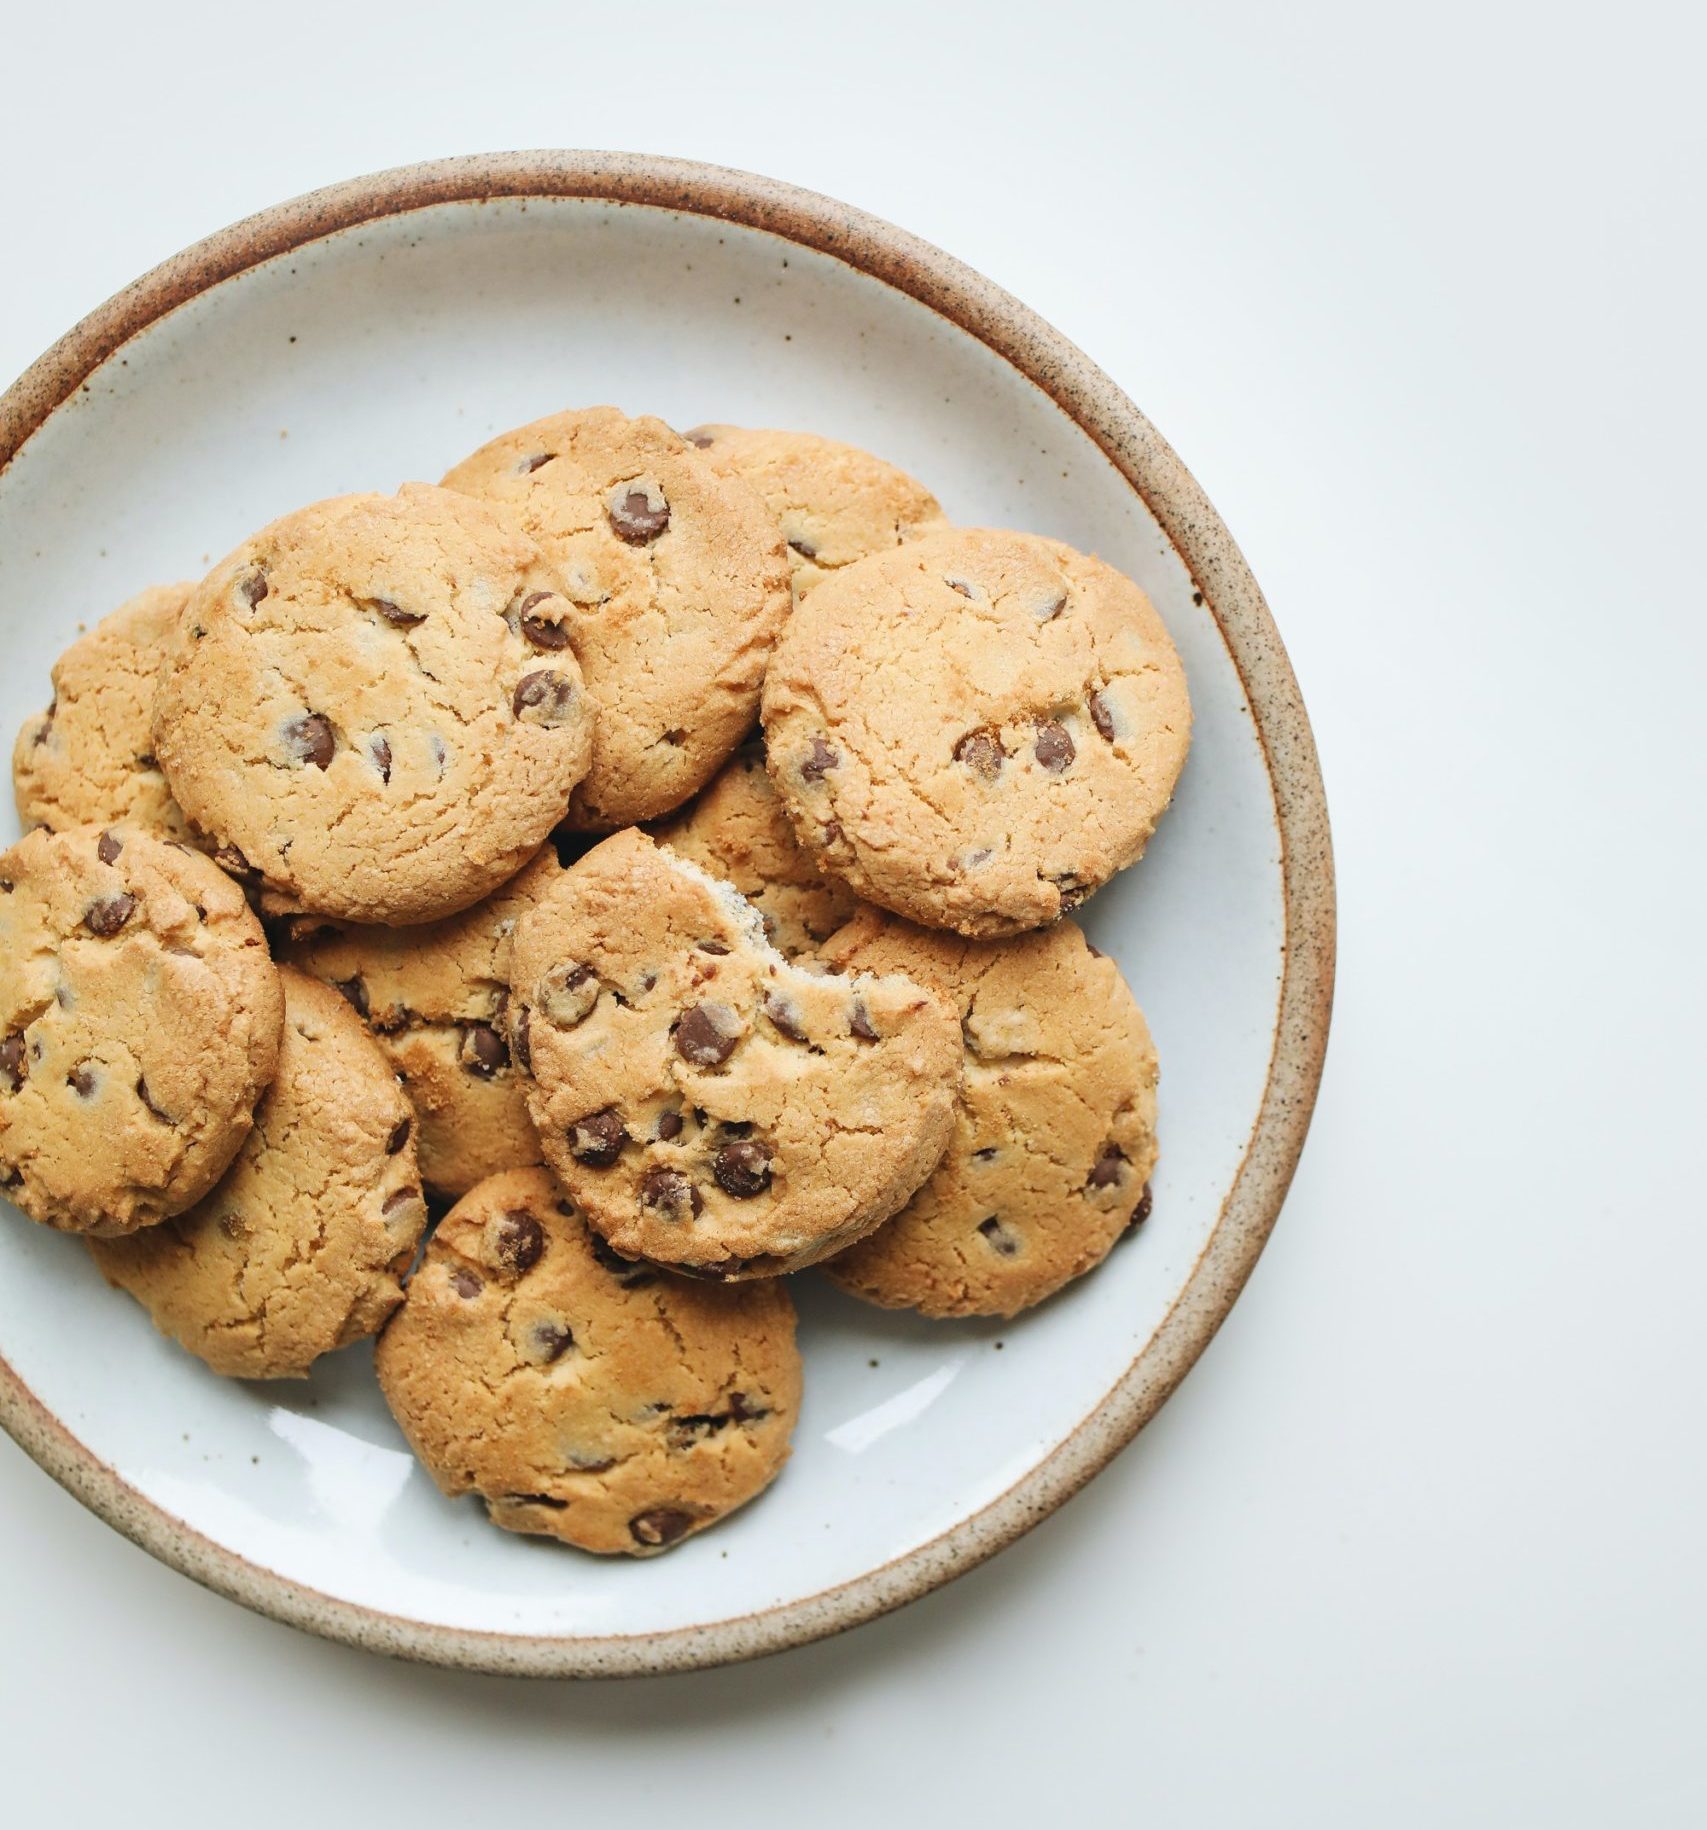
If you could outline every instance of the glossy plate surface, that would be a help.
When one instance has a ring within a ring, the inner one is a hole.
[[[865,1619],[989,1554],[1070,1493],[1152,1412],[1206,1342],[1260,1250],[1301,1143],[1325,1040],[1332,946],[1332,869],[1309,729],[1261,599],[1212,509],[1130,403],[1048,328],[954,262],[871,220],[773,183],[671,162],[560,154],[458,162],[367,180],[285,206],[193,250],[94,314],[0,403],[0,718],[7,736],[48,697],[48,666],[74,634],[144,584],[198,573],[256,526],[311,498],[436,476],[493,432],[566,405],[607,401],[684,426],[711,420],[810,428],[872,448],[919,475],[957,520],[1034,529],[1098,552],[1139,578],[1167,620],[1190,672],[1197,735],[1178,798],[1146,858],[1081,912],[1093,941],[1118,959],[1149,1015],[1164,1066],[1154,1216],[1097,1274],[1013,1324],[931,1324],[866,1308],[809,1275],[797,1279],[808,1395],[793,1461],[773,1491],[726,1525],[651,1563],[607,1563],[488,1528],[476,1504],[444,1502],[410,1458],[377,1393],[366,1346],[336,1356],[303,1386],[224,1384],[154,1333],[140,1309],[102,1285],[81,1246],[0,1212],[0,1419],[65,1484],[153,1551],[238,1598],[300,1624],[387,1650],[492,1669],[575,1672],[663,1669],[763,1652]]]

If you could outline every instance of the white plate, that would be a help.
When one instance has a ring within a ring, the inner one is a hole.
[[[635,1670],[710,1662],[797,1641],[870,1616],[987,1555],[1071,1492],[1151,1413],[1206,1342],[1260,1249],[1302,1140],[1325,1036],[1332,935],[1331,872],[1309,731],[1262,602],[1212,510],[1131,405],[1044,325],[949,260],[882,225],[777,185],[669,162],[538,155],[419,168],[284,206],[181,257],[94,315],[0,404],[0,551],[0,718],[7,735],[48,697],[48,666],[73,635],[142,585],[198,573],[259,524],[312,498],[436,476],[495,431],[564,406],[608,401],[683,425],[712,420],[811,428],[873,449],[920,476],[958,521],[1032,528],[1100,553],[1139,579],[1183,652],[1197,714],[1194,746],[1177,800],[1145,859],[1082,911],[1091,938],[1120,962],[1150,1018],[1162,1060],[1161,1157],[1151,1221],[1094,1275],[1012,1324],[934,1324],[865,1307],[809,1275],[798,1278],[807,1393],[793,1461],[772,1491],[725,1525],[659,1560],[606,1562],[490,1529],[475,1502],[445,1502],[407,1453],[374,1385],[367,1346],[334,1356],[304,1385],[223,1383],[154,1332],[140,1308],[103,1286],[79,1243],[0,1214],[0,1418],[60,1479],[153,1551],[252,1605],[324,1632],[416,1656],[517,1671]]]

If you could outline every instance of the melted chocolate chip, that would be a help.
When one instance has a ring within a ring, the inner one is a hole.
[[[657,1507],[635,1515],[630,1522],[630,1531],[637,1544],[653,1548],[671,1545],[688,1533],[695,1522],[693,1516],[682,1510],[666,1507]]]
[[[412,1186],[403,1186],[394,1190],[385,1198],[381,1208],[382,1216],[389,1216],[408,1206],[418,1204],[423,1198],[420,1188]]]
[[[607,517],[613,532],[628,545],[645,545],[658,538],[669,527],[670,509],[660,490],[656,505],[647,489],[630,487],[607,503]]]
[[[1151,1185],[1147,1182],[1143,1188],[1138,1202],[1131,1215],[1128,1224],[1129,1231],[1137,1229],[1149,1218],[1152,1211],[1153,1201]]]
[[[871,1042],[879,1041],[879,1033],[873,1024],[868,1009],[862,1000],[856,998],[851,1003],[849,1021],[850,1034],[861,1040]]]
[[[999,775],[1007,755],[998,736],[989,730],[977,730],[964,735],[955,746],[954,757],[985,781],[994,781]]]
[[[640,1288],[655,1281],[656,1274],[649,1266],[622,1257],[597,1233],[588,1233],[588,1244],[595,1261],[626,1288]]]
[[[556,965],[542,977],[535,988],[534,1002],[543,1018],[558,1028],[571,1028],[583,1021],[597,1004],[601,991],[600,983],[590,966],[571,960]]]
[[[20,1089],[28,1075],[28,1066],[23,1032],[14,1030],[0,1041],[0,1080],[9,1092],[15,1093]]]
[[[363,978],[357,975],[347,979],[332,981],[333,988],[340,993],[363,1018],[368,1017],[370,1008],[368,991]]]
[[[1047,770],[1058,773],[1064,771],[1073,761],[1076,753],[1073,741],[1066,729],[1058,720],[1041,718],[1037,721],[1034,751],[1037,761]]]
[[[483,1281],[477,1273],[465,1266],[456,1266],[449,1272],[449,1281],[458,1296],[466,1300],[471,1299],[478,1295],[483,1288]]]
[[[369,604],[387,623],[400,628],[408,628],[416,626],[425,620],[425,614],[408,611],[393,601],[381,598],[368,599]]]
[[[672,1110],[666,1110],[659,1115],[655,1135],[659,1141],[672,1141],[682,1133],[683,1122],[679,1112]]]
[[[1114,719],[1108,703],[1100,692],[1093,692],[1088,699],[1088,709],[1095,728],[1105,741],[1113,742],[1116,734]]]
[[[701,426],[690,430],[681,435],[690,444],[700,449],[709,448],[714,442],[714,434],[709,428]]]
[[[1089,1174],[1086,1185],[1087,1189],[1102,1189],[1119,1185],[1124,1178],[1127,1161],[1123,1153],[1114,1144],[1108,1144],[1104,1148]]]
[[[175,1122],[168,1113],[156,1104],[150,1095],[145,1078],[139,1076],[135,1084],[135,1092],[140,1102],[148,1112],[163,1123],[171,1124]]]
[[[506,1213],[496,1228],[494,1247],[500,1268],[512,1276],[519,1276],[534,1268],[546,1251],[546,1236],[540,1222],[526,1210],[513,1210]]]
[[[792,1041],[804,1044],[808,1039],[800,1013],[794,1005],[779,993],[771,993],[766,999],[763,1007],[765,1015],[777,1030]]]
[[[839,752],[829,746],[821,736],[814,736],[807,754],[801,762],[799,771],[803,780],[810,782],[820,782],[827,772],[838,767],[840,762]]]
[[[979,1224],[977,1231],[998,1254],[1005,1257],[1012,1257],[1018,1255],[1020,1244],[1018,1237],[1003,1225],[998,1216],[990,1216]]]
[[[1068,594],[1064,591],[1052,598],[1044,600],[1038,607],[1037,614],[1040,621],[1045,622],[1053,620],[1065,609],[1068,601]]]
[[[675,1029],[675,1045],[677,1052],[684,1060],[701,1067],[720,1066],[728,1060],[739,1040],[740,1024],[736,1014],[725,1005],[715,1002],[706,1002],[686,1007]]]
[[[748,1138],[738,1138],[724,1145],[717,1153],[713,1163],[714,1176],[720,1187],[731,1196],[744,1199],[757,1196],[769,1186],[771,1179],[771,1151],[764,1143]]]
[[[554,460],[557,454],[553,452],[543,452],[524,457],[517,466],[519,474],[532,474]]]
[[[607,1107],[585,1117],[569,1127],[568,1135],[571,1154],[576,1161],[593,1168],[607,1168],[613,1165],[630,1139],[619,1115],[613,1107]]]
[[[244,579],[238,586],[239,593],[249,608],[253,609],[269,595],[270,588],[265,570],[257,570]]]
[[[527,1006],[521,1006],[511,1020],[511,1047],[515,1060],[524,1072],[531,1072],[531,1014]]]
[[[403,1149],[409,1138],[412,1128],[412,1117],[404,1116],[393,1128],[388,1137],[386,1145],[386,1155],[396,1155]]]
[[[801,538],[790,538],[787,542],[788,547],[799,556],[809,560],[815,560],[818,553],[817,547],[809,542]]]
[[[509,1050],[502,1037],[489,1023],[471,1022],[463,1026],[458,1058],[466,1070],[480,1078],[489,1079],[509,1063]]]
[[[575,700],[575,687],[567,676],[552,670],[537,670],[523,676],[514,690],[512,704],[513,715],[548,728],[563,723],[568,717]]]
[[[89,905],[84,916],[84,926],[97,937],[108,938],[117,934],[126,924],[137,906],[136,898],[127,893],[99,899]]]
[[[79,1063],[67,1077],[67,1084],[82,1098],[86,1099],[92,1097],[96,1089],[97,1082],[95,1074],[87,1063]]]
[[[569,643],[569,632],[562,622],[531,614],[538,606],[554,601],[555,593],[541,591],[532,593],[522,601],[519,611],[521,633],[531,645],[541,650],[556,651],[566,648]]]
[[[974,594],[971,586],[967,581],[956,578],[946,578],[944,581],[952,590],[966,598],[971,599]]]
[[[639,1185],[639,1198],[641,1205],[662,1219],[679,1224],[698,1217],[704,1203],[698,1191],[684,1174],[676,1170],[654,1166],[646,1171]]]
[[[726,944],[717,940],[703,940],[697,943],[698,950],[712,956],[721,957],[729,955],[732,949]]]
[[[533,1324],[529,1332],[534,1351],[541,1363],[552,1364],[573,1346],[572,1330],[564,1323],[543,1319]]]
[[[296,761],[326,770],[335,753],[335,740],[330,722],[320,713],[308,713],[287,723],[282,733],[287,751]]]
[[[97,858],[104,864],[112,864],[122,852],[122,841],[110,831],[102,831],[97,843]]]

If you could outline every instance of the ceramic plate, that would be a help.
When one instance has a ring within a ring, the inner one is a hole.
[[[810,1274],[797,1279],[808,1387],[794,1458],[772,1491],[722,1527],[648,1563],[607,1562],[489,1528],[475,1502],[447,1503],[413,1462],[377,1393],[367,1346],[332,1356],[306,1384],[226,1384],[154,1333],[141,1309],[102,1285],[80,1244],[0,1212],[0,1421],[52,1474],[117,1527],[193,1577],[278,1618],[377,1649],[483,1669],[565,1674],[673,1669],[765,1652],[862,1621],[947,1579],[1009,1542],[1091,1476],[1163,1402],[1231,1305],[1273,1223],[1307,1125],[1326,1036],[1333,931],[1331,863],[1316,759],[1292,675],[1255,584],[1209,503],[1135,407],[1058,334],[965,267],[883,223],[767,180],[671,161],[558,152],[454,161],[359,181],[276,208],[179,256],[95,313],[0,398],[0,708],[7,738],[48,696],[49,664],[76,632],[145,584],[197,574],[254,528],[311,498],[431,478],[498,430],[563,407],[607,401],[684,426],[714,420],[809,428],[871,448],[925,479],[956,520],[1032,529],[1100,553],[1139,579],[1164,615],[1189,669],[1197,730],[1180,792],[1145,860],[1086,905],[1083,924],[1125,970],[1152,1022],[1163,1070],[1154,1217],[1094,1275],[1012,1324],[933,1324],[861,1306]]]

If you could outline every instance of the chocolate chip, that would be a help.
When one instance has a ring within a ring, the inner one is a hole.
[[[797,554],[805,559],[812,560],[816,559],[818,551],[815,545],[801,538],[790,538],[787,542],[788,547]]]
[[[975,1161],[987,1163],[995,1160],[999,1154],[997,1147],[990,1146],[980,1148],[972,1153],[972,1157]]]
[[[598,1234],[588,1232],[588,1244],[595,1261],[626,1288],[639,1288],[656,1281],[655,1273],[649,1266],[622,1257]]]
[[[574,1345],[571,1328],[560,1322],[543,1320],[535,1323],[529,1331],[534,1351],[541,1363],[552,1364]]]
[[[472,1270],[464,1266],[457,1266],[450,1271],[449,1280],[456,1293],[465,1300],[475,1298],[483,1288],[483,1280]]]
[[[677,1052],[684,1060],[701,1067],[720,1066],[728,1060],[740,1037],[740,1020],[734,1011],[722,1003],[709,1001],[687,1007],[682,1013],[675,1030],[675,1045]]]
[[[67,1083],[82,1099],[90,1098],[96,1090],[97,1078],[87,1063],[79,1063],[67,1077]]]
[[[728,1142],[718,1151],[713,1164],[715,1179],[725,1192],[736,1198],[751,1198],[763,1192],[771,1182],[771,1150],[764,1144],[748,1137]]]
[[[244,579],[238,586],[239,593],[250,609],[254,608],[269,595],[270,588],[265,570],[257,570]]]
[[[727,944],[716,940],[703,940],[697,943],[698,950],[712,956],[721,957],[729,955],[731,949]]]
[[[531,1072],[531,1014],[527,1006],[521,1006],[511,1021],[511,1042],[512,1052],[517,1063],[525,1072]]]
[[[1007,754],[998,736],[989,730],[976,730],[963,736],[955,746],[953,756],[985,781],[994,781],[999,775]]]
[[[157,1119],[170,1125],[175,1122],[170,1115],[157,1105],[151,1097],[145,1078],[139,1076],[135,1084],[135,1092],[141,1104]]]
[[[1086,1185],[1087,1189],[1102,1189],[1119,1185],[1123,1179],[1127,1161],[1123,1153],[1113,1143],[1105,1146],[1101,1154],[1089,1173]]]
[[[861,1040],[871,1042],[879,1041],[879,1033],[873,1024],[868,1010],[862,999],[855,998],[850,1006],[849,1026],[851,1034]]]
[[[1018,1237],[1005,1227],[997,1216],[990,1216],[980,1223],[977,1229],[980,1234],[1000,1256],[1015,1257],[1021,1248]]]
[[[607,502],[607,517],[613,531],[626,543],[633,545],[647,544],[659,537],[670,524],[670,508],[661,491],[656,491],[656,503],[652,500],[653,492],[645,488],[630,486],[615,495]]]
[[[663,1547],[675,1543],[691,1529],[695,1521],[692,1515],[679,1509],[659,1507],[635,1515],[630,1522],[630,1531],[637,1544],[648,1547]]]
[[[654,1166],[646,1171],[639,1185],[640,1204],[665,1220],[679,1224],[697,1217],[702,1209],[703,1203],[698,1191],[684,1174],[676,1170]]]
[[[515,716],[548,728],[564,723],[575,701],[575,687],[567,676],[552,670],[538,670],[524,675],[515,687],[512,699],[512,711]]]
[[[1034,751],[1037,761],[1050,772],[1061,772],[1069,766],[1075,757],[1075,747],[1071,736],[1059,721],[1052,719],[1037,720]]]
[[[562,650],[569,645],[569,632],[561,622],[530,614],[537,606],[552,601],[556,593],[541,591],[531,594],[522,601],[519,612],[521,632],[531,645],[542,650]]]
[[[372,598],[367,602],[387,623],[400,628],[414,627],[425,620],[425,614],[406,610],[393,601],[381,598]]]
[[[974,595],[972,587],[967,581],[956,578],[947,578],[943,581],[954,591],[970,600]]]
[[[396,1155],[403,1149],[409,1138],[412,1128],[412,1117],[404,1116],[393,1128],[388,1137],[386,1145],[386,1155]]]
[[[553,452],[542,452],[525,457],[516,465],[519,474],[532,474],[554,460],[557,454]]]
[[[24,1034],[20,1031],[13,1031],[0,1042],[0,1079],[4,1080],[7,1091],[15,1093],[20,1089],[28,1074]]]
[[[689,444],[701,449],[708,448],[713,444],[715,435],[709,428],[702,426],[684,432],[682,436]]]
[[[1036,613],[1040,622],[1045,622],[1055,619],[1065,608],[1068,601],[1068,594],[1064,590],[1055,597],[1043,600],[1038,606]]]
[[[376,735],[369,743],[369,754],[384,783],[388,785],[391,777],[393,755],[388,739],[383,735]]]
[[[809,750],[800,765],[800,774],[803,780],[810,782],[820,782],[827,772],[838,767],[840,760],[839,752],[830,747],[821,736],[814,736]]]
[[[99,861],[110,866],[122,852],[122,841],[110,831],[102,831],[97,843],[97,854]]]
[[[357,975],[346,979],[332,981],[333,988],[340,993],[363,1018],[368,1017],[370,1008],[368,991],[363,978]]]
[[[843,840],[844,834],[843,827],[839,821],[832,820],[822,825],[822,843],[827,847],[835,846]]]
[[[681,747],[686,739],[686,731],[682,727],[666,730],[662,735],[661,741],[673,747]]]
[[[458,1057],[466,1070],[480,1078],[489,1079],[509,1063],[509,1050],[502,1037],[489,1023],[471,1022],[463,1025]]]
[[[1129,1231],[1142,1226],[1151,1214],[1153,1203],[1151,1184],[1145,1183],[1138,1202],[1131,1215],[1128,1224]]]
[[[608,1168],[617,1161],[623,1148],[631,1139],[614,1107],[607,1107],[571,1124],[568,1132],[570,1152],[576,1161],[593,1168]]]
[[[121,893],[114,896],[98,899],[89,905],[84,915],[84,924],[92,934],[104,938],[114,936],[126,925],[137,905],[136,899],[128,893]]]
[[[753,1405],[744,1393],[732,1390],[728,1399],[728,1415],[731,1420],[738,1423],[760,1420],[771,1415],[768,1408]]]
[[[558,1028],[572,1028],[584,1020],[596,1005],[601,993],[601,984],[589,965],[567,960],[550,969],[539,981],[535,989],[534,1004],[545,1019]]]
[[[335,740],[330,722],[321,714],[310,712],[285,724],[282,735],[288,752],[297,761],[325,770],[334,756]]]
[[[234,844],[223,842],[217,845],[212,855],[215,862],[229,873],[241,876],[254,876],[254,869],[241,851]]]
[[[771,1024],[782,1034],[795,1042],[804,1043],[808,1040],[799,1011],[791,1002],[778,993],[772,993],[766,998],[763,1009]]]
[[[680,1135],[683,1128],[683,1122],[679,1112],[672,1110],[666,1110],[659,1115],[656,1128],[656,1138],[661,1141],[671,1141]]]
[[[1116,734],[1115,722],[1108,703],[1100,692],[1094,692],[1089,696],[1088,707],[1092,721],[1097,731],[1106,741],[1113,742]]]
[[[57,715],[57,700],[54,700],[43,715],[33,740],[32,747],[41,747],[48,741]]]
[[[389,1216],[399,1211],[406,1206],[417,1204],[423,1199],[421,1191],[417,1186],[403,1186],[394,1190],[385,1198],[381,1208],[382,1216]]]
[[[495,1250],[500,1267],[511,1276],[519,1276],[534,1268],[546,1251],[546,1237],[540,1222],[526,1210],[512,1210],[505,1214],[496,1231]]]

